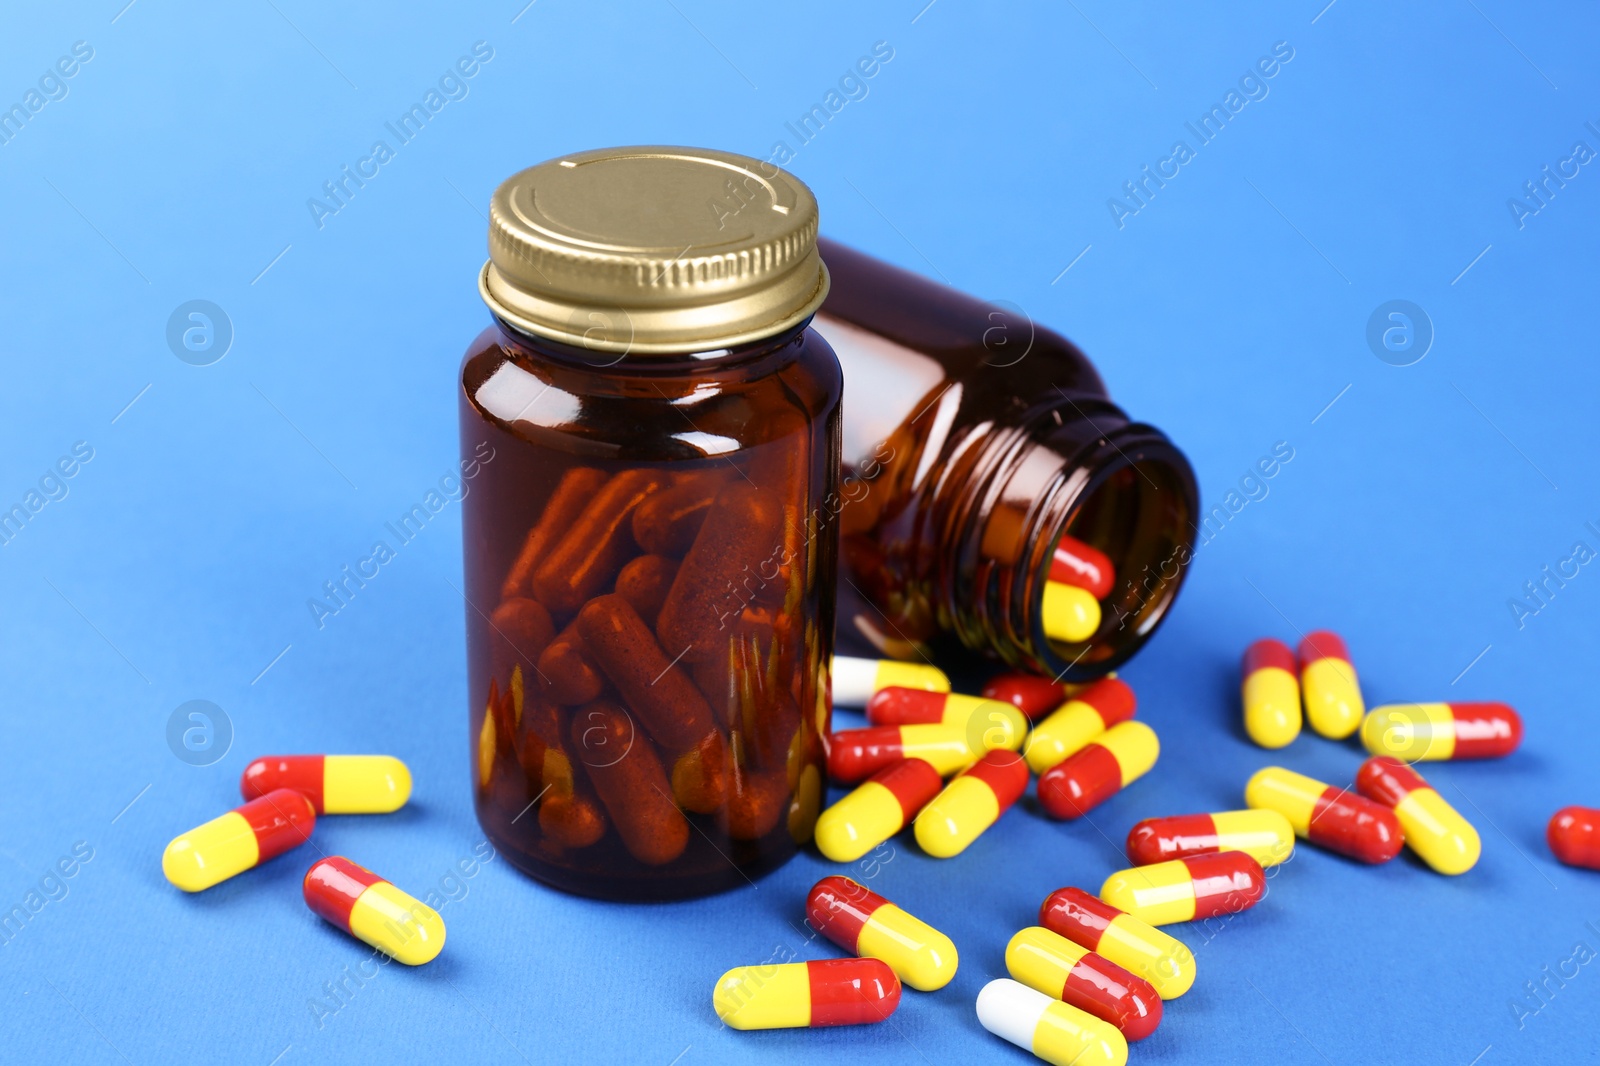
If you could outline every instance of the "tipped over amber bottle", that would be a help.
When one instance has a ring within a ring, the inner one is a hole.
[[[1060,680],[1082,682],[1114,669],[1136,653],[1167,614],[1181,586],[1193,549],[1199,496],[1187,458],[1158,429],[1136,421],[1111,402],[1095,368],[1075,345],[1006,305],[986,303],[824,239],[818,243],[833,283],[813,326],[836,351],[845,375],[844,478],[840,487],[841,592],[841,638],[864,639],[886,654],[912,659],[945,632],[970,648]]]

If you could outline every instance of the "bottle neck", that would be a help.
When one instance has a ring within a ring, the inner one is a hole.
[[[720,348],[672,353],[638,353],[585,347],[564,343],[526,332],[497,315],[495,321],[504,337],[516,348],[549,364],[577,373],[592,373],[605,376],[668,376],[718,374],[758,375],[768,370],[767,363],[773,360],[783,361],[793,356],[792,350],[810,325],[810,318],[771,335]],[[596,311],[596,319],[605,317]]]
[[[1087,680],[1119,667],[1143,645],[1170,609],[1183,582],[1193,549],[1199,493],[1188,460],[1157,428],[1133,421],[1102,396],[1063,396],[1059,402],[1035,408],[1021,425],[975,427],[971,455],[949,487],[952,503],[941,533],[940,609],[967,647],[996,649],[1006,662],[1067,681]],[[1090,637],[1071,643],[1046,634],[1042,608],[1055,547],[1065,534],[1103,551],[1112,561],[1116,582],[1101,602],[1101,622]]]

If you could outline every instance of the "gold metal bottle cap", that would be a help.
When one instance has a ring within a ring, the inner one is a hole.
[[[647,146],[596,150],[549,160],[510,177],[492,195],[488,260],[480,276],[480,292],[494,314],[526,333],[593,350],[652,354],[714,350],[776,334],[805,320],[820,306],[828,290],[828,276],[817,252],[818,209],[814,196],[802,182],[777,167],[749,157],[705,149]]]

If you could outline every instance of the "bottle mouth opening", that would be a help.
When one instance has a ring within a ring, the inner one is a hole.
[[[1137,652],[1169,613],[1184,580],[1193,553],[1196,487],[1188,461],[1158,430],[1133,423],[1112,432],[1095,444],[1103,456],[1087,464],[1091,473],[1079,486],[1063,485],[1062,498],[1033,547],[1034,563],[1021,571],[1033,580],[1027,629],[1041,671],[1068,682],[1093,679],[1117,668]],[[1050,590],[1051,558],[1064,535],[1087,545],[1108,557],[1113,573],[1110,590],[1098,601],[1080,591]],[[1074,625],[1063,635],[1060,602],[1072,604]]]

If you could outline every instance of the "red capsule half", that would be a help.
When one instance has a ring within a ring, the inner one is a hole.
[[[1055,710],[1084,686],[1053,681],[1049,678],[1023,672],[1008,672],[993,677],[983,687],[981,695],[985,698],[1008,702],[1020,710],[1031,720],[1035,720]]]
[[[1195,920],[1219,915],[1238,912],[1252,907],[1266,895],[1265,874],[1260,864],[1246,852],[1225,851],[1219,853],[1186,857],[1178,861],[1188,869],[1195,895]]]
[[[1085,589],[1097,600],[1102,600],[1111,592],[1115,579],[1114,569],[1108,556],[1096,549],[1072,537],[1063,536],[1058,542],[1053,554],[1048,580]]]
[[[1557,812],[1550,821],[1547,832],[1547,839],[1554,856],[1565,865],[1600,870],[1600,809],[1577,806],[1569,806]]]

